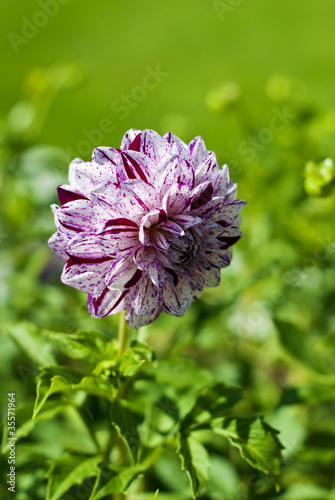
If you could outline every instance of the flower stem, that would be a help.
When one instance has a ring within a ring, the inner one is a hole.
[[[125,351],[127,349],[128,341],[128,333],[127,324],[125,320],[125,311],[124,311],[120,313],[119,334],[119,348],[117,356],[117,360],[119,361],[120,360],[122,355]]]

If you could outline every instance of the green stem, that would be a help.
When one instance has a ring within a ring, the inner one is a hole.
[[[127,324],[125,320],[125,311],[124,311],[120,313],[119,334],[119,348],[117,356],[117,360],[119,361],[120,360],[122,355],[125,351],[127,349],[128,341],[128,331]]]
[[[172,437],[162,444],[153,450],[153,452],[148,455],[142,462],[142,465],[149,469],[164,452],[169,448],[173,446],[177,443],[177,436],[172,436]]]
[[[128,331],[127,324],[125,320],[125,311],[120,313],[119,334],[119,347],[117,357],[117,359],[119,362],[123,354],[126,350],[128,345]],[[122,493],[118,493],[113,496],[113,500],[125,500],[126,496]],[[124,387],[120,382],[119,384],[119,393],[118,397],[123,397]],[[120,449],[120,442],[117,446],[120,454],[122,453]]]

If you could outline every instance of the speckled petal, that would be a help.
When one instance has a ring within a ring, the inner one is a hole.
[[[104,259],[94,259],[90,260],[71,257],[66,263],[61,278],[62,282],[65,284],[83,291],[90,294],[94,294],[97,288],[101,288],[101,282],[104,286],[105,276],[112,265],[112,261]]]
[[[89,233],[81,232],[71,239],[67,247],[67,253],[71,256],[79,258],[98,259],[105,258],[106,254],[96,241],[96,235]]]
[[[132,255],[114,263],[110,271],[106,277],[106,286],[110,289],[114,289],[123,290],[128,289],[136,285],[136,284],[140,279],[143,273],[137,267],[133,260]]]
[[[201,162],[206,156],[208,153],[205,144],[203,140],[200,136],[198,136],[191,141],[189,145],[189,149],[191,157],[192,160],[195,167],[198,167]]]
[[[129,305],[129,290],[122,291],[118,290],[110,290],[106,287],[97,299],[93,295],[89,295],[87,303],[90,314],[94,317],[102,318],[110,314],[115,314],[120,312],[126,309]]]
[[[178,283],[176,286],[172,286],[168,281],[163,290],[163,296],[164,310],[170,314],[177,316],[182,316],[187,310],[190,306],[193,300],[193,292],[189,280],[184,277],[179,275],[178,278]]]
[[[121,150],[127,150],[131,144],[138,135],[142,133],[140,130],[135,129],[131,129],[127,131],[122,140],[121,145]]]
[[[140,328],[149,324],[156,320],[163,310],[163,305],[161,302],[157,307],[148,312],[147,314],[142,316],[136,315],[134,311],[130,308],[127,310],[125,318],[128,324],[131,328],[136,329]]]
[[[147,315],[151,311],[157,308],[161,300],[161,294],[160,289],[153,284],[148,275],[145,275],[139,282],[134,289],[132,296],[132,307],[135,314],[139,316],[143,316]]]

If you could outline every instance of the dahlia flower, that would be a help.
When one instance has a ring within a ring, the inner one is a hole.
[[[120,149],[101,147],[94,149],[91,163],[76,159],[69,166],[69,184],[57,187],[60,206],[52,205],[57,231],[48,241],[52,250],[66,261],[62,275],[62,282],[88,294],[88,309],[91,315],[99,318],[126,310],[126,320],[133,329],[144,326],[156,319],[162,311],[175,316],[182,316],[203,288],[217,286],[220,281],[220,269],[230,265],[231,247],[241,236],[238,214],[246,202],[236,199],[236,184],[230,180],[227,165],[219,169],[215,154],[206,150],[202,137],[196,137],[187,145],[170,132],[163,137],[151,130],[141,131],[132,129],[125,134]]]

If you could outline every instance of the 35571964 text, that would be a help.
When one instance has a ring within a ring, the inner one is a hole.
[[[7,446],[9,450],[8,462],[9,466],[9,472],[7,475],[8,490],[15,493],[16,483],[16,469],[15,465],[16,461],[16,447],[15,426],[15,393],[8,393],[8,429]]]

